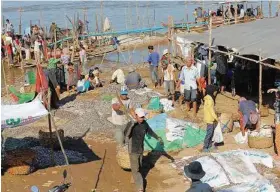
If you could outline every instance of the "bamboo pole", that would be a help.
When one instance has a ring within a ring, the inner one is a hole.
[[[272,16],[272,10],[271,5],[272,7],[272,2],[273,1],[269,0],[268,4],[269,2],[269,18],[273,17]]]
[[[235,23],[236,25],[238,21],[237,18],[237,3],[235,1],[234,11],[235,9],[235,16],[234,14],[235,19]]]
[[[51,143],[51,156],[50,154],[51,158],[51,161],[53,166],[55,165],[54,156],[54,150],[53,143],[52,132],[51,117],[50,111],[51,109],[50,102],[51,104],[51,92],[49,87],[48,92],[48,109],[47,107],[48,113],[48,120],[49,132],[49,136]],[[37,69],[38,71],[38,66]],[[40,79],[41,81],[41,76]]]
[[[171,55],[171,53],[170,55],[171,51],[171,41],[170,43],[171,39],[171,20],[172,20],[171,16],[168,16],[168,54],[169,52],[168,57],[168,62],[169,64],[171,57],[170,59]]]
[[[260,63],[259,68],[259,111],[261,114],[261,110],[262,106],[261,108],[262,104],[262,66]],[[261,52],[260,50],[259,57],[259,61],[261,61]]]
[[[102,32],[104,29],[104,25],[103,27],[104,23],[103,12],[103,0],[101,0],[101,26]]]
[[[19,23],[19,33],[21,36],[22,32],[21,34],[22,30],[21,31],[22,27],[22,13],[23,9],[20,7],[19,11],[18,9],[20,18]]]
[[[174,30],[174,20],[172,16],[171,19],[171,31],[172,45],[172,55],[174,58],[177,54],[176,47],[175,37]]]
[[[280,67],[279,67],[269,64],[262,62],[261,62],[258,60],[251,59],[243,56],[230,53],[218,50],[211,47],[210,46],[210,50],[212,50],[216,52],[222,53],[226,55],[234,55],[235,57],[243,59],[254,62],[254,63],[264,65],[264,66],[279,70],[280,70]]]
[[[7,95],[9,93],[8,88],[6,76],[5,69],[5,63],[4,61],[2,65],[3,67],[3,75],[4,81],[6,92]]]
[[[210,10],[209,14],[210,12],[209,17],[209,56],[208,61],[209,59],[208,64],[208,85],[212,84],[211,83],[211,63],[212,57],[210,48],[212,45],[212,15]]]

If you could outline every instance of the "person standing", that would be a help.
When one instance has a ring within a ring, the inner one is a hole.
[[[206,95],[204,98],[204,121],[207,125],[207,130],[206,135],[204,141],[203,152],[210,152],[212,145],[212,140],[214,132],[214,130],[216,126],[216,122],[218,122],[218,118],[215,112],[214,105],[213,93],[211,93],[210,94],[209,89],[206,90]]]
[[[164,83],[165,94],[169,97],[171,94],[172,98],[172,104],[174,107],[175,99],[175,77],[174,71],[175,73],[175,67],[174,69],[173,65],[170,64],[169,65],[167,60],[163,60],[165,61],[162,61],[162,69],[163,75],[162,80]]]
[[[40,50],[41,43],[39,37],[36,37],[36,39],[34,45],[34,50],[35,62],[36,64],[40,64],[41,60],[41,48]]]
[[[222,93],[223,93],[227,84],[227,77],[228,67],[227,56],[221,53],[216,52],[214,56],[214,60],[215,60],[217,64],[216,73],[216,77],[219,83],[220,88]],[[222,50],[220,51],[224,51],[226,50]]]
[[[8,20],[10,19],[6,19],[6,32],[9,32],[13,34],[14,30],[13,28],[13,24]]]
[[[280,87],[276,88],[278,89],[270,89],[266,92],[271,93],[275,92],[276,99],[274,104],[275,112],[274,122],[275,124],[275,131],[276,131],[275,135],[275,139],[276,155],[274,157],[275,160],[280,160]]]
[[[193,13],[193,15],[195,19],[195,23],[197,23],[198,15],[197,9],[195,9]]]
[[[145,114],[146,116],[144,109],[140,108],[136,108],[135,111],[135,115],[136,121],[135,123],[127,133],[128,147],[130,160],[131,168],[133,179],[139,192],[143,192],[144,190],[143,181],[143,177],[141,173],[142,165],[142,161],[144,149],[144,138],[146,134],[148,134],[158,140],[158,141],[162,146],[163,144],[163,140],[155,134],[148,124],[145,120]]]
[[[180,75],[179,81],[177,83],[177,89],[181,88],[180,87],[181,82],[184,81],[184,94],[187,106],[187,111],[191,110],[190,109],[190,104],[192,101],[193,107],[193,114],[195,118],[197,111],[197,104],[196,100],[197,96],[197,88],[198,88],[197,84],[199,80],[199,76],[197,68],[193,65],[193,61],[192,57],[188,57],[186,62],[186,66],[183,67],[181,72]]]
[[[87,57],[85,48],[82,46],[81,45],[79,54],[80,56],[80,61],[82,65],[82,75],[86,75],[88,74],[87,65]]]
[[[157,87],[158,83],[158,67],[159,59],[159,55],[155,50],[154,52],[154,47],[152,46],[148,46],[149,53],[148,62],[150,65],[150,72],[151,78],[154,84],[155,88]]]
[[[49,33],[50,33],[51,42],[54,42],[55,41],[56,31],[57,26],[56,26],[55,22],[52,22],[51,26],[50,27]]]
[[[25,56],[25,60],[30,60],[30,50],[31,42],[29,34],[25,36],[24,37],[24,42]]]

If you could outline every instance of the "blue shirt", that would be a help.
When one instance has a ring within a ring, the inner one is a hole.
[[[241,101],[239,104],[239,109],[243,116],[243,122],[245,126],[247,124],[251,122],[249,120],[250,116],[251,111],[252,112],[256,112],[256,103],[250,100],[244,100],[246,101]]]
[[[185,192],[213,192],[213,191],[210,185],[206,183],[202,183],[201,181],[195,181],[197,182],[192,182],[191,187]]]
[[[159,59],[159,54],[157,52],[153,52],[149,54],[148,61],[152,66],[158,66],[159,61],[160,57]]]

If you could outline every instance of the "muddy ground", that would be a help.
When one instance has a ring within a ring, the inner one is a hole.
[[[2,178],[2,182],[1,191],[6,192],[29,192],[32,185],[37,185],[41,191],[46,191],[51,187],[61,183],[62,181],[62,173],[65,168],[68,172],[67,182],[71,182],[73,186],[67,191],[72,192],[89,192],[96,187],[96,191],[105,192],[128,192],[136,190],[131,182],[131,173],[120,168],[116,161],[116,144],[111,134],[93,133],[88,133],[85,137],[80,140],[82,144],[76,143],[66,147],[70,148],[75,147],[76,150],[80,151],[90,158],[90,162],[85,163],[59,167],[54,167],[38,170],[29,175],[19,176],[15,176],[5,172]],[[145,153],[144,166],[144,171],[147,175],[146,179],[147,183],[146,191],[159,192],[170,192],[185,191],[189,186],[189,181],[184,178],[184,176],[179,174],[170,164],[171,160],[156,153]],[[237,97],[233,98],[228,95],[218,95],[216,102],[216,108],[218,113],[226,112],[235,114],[237,111]],[[248,149],[249,147],[245,144],[242,145],[235,142],[233,137],[238,132],[238,128],[233,131],[224,135],[225,145],[219,148],[219,151],[224,151],[238,149]],[[187,148],[180,151],[169,153],[175,160],[186,156],[192,156],[201,154],[202,144],[193,148]],[[181,119],[188,118],[187,112],[183,112],[180,106],[176,105],[176,109],[168,115]],[[199,108],[197,119],[199,125],[204,129],[203,116],[203,106]],[[95,99],[91,92],[77,97],[76,99],[84,100]],[[267,117],[261,119],[264,124],[273,124],[273,115],[271,114]],[[138,69],[143,78],[148,78],[148,74],[147,69]],[[101,78],[108,82],[109,74],[103,74]],[[262,150],[274,155],[273,147],[272,148]],[[163,87],[159,87],[156,91],[163,92]],[[278,173],[276,169],[270,170]],[[148,86],[152,88],[153,85]]]

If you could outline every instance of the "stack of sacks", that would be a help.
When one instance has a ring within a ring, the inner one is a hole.
[[[173,106],[172,108],[172,101],[167,99],[168,98],[162,98],[164,99],[160,99],[160,102],[163,106],[164,111],[167,112],[175,109],[174,108]]]
[[[167,141],[169,141],[171,142],[177,139],[183,139],[185,132],[187,124],[187,122],[185,121],[173,118],[166,118],[166,125],[168,132],[167,130],[166,137]]]

